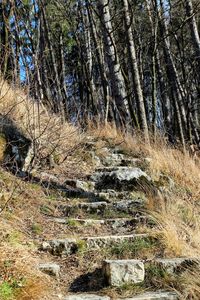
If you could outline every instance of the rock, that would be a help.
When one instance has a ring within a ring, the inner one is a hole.
[[[146,186],[151,186],[152,184],[151,178],[144,172],[140,169],[139,168],[125,167],[120,167],[115,170],[115,171],[99,173],[95,174],[92,179],[97,182],[96,183],[95,188],[98,190],[103,188],[104,189],[114,189],[118,191],[121,190],[132,190],[138,188],[143,188]]]
[[[110,286],[114,286],[119,287],[123,285],[125,283],[140,283],[144,281],[145,271],[143,262],[139,260],[105,260],[103,263],[103,273],[107,282]]]
[[[16,171],[21,170],[22,170],[24,165],[27,154],[29,149],[31,145],[31,140],[27,137],[24,134],[17,126],[15,122],[10,119],[7,115],[2,115],[0,112],[0,131],[1,141],[3,141],[3,143],[6,143],[6,147],[2,149],[3,153],[0,153],[1,159],[3,159],[5,165],[9,168]]]
[[[135,202],[147,202],[147,200],[144,193],[138,192],[122,191],[118,191],[107,189],[109,190],[104,190],[98,193],[95,193],[95,196],[98,198],[104,200],[102,201],[112,202],[116,202],[120,200],[127,200],[127,199],[131,200],[135,200]]]
[[[90,192],[94,191],[95,183],[91,181],[86,181],[71,179],[67,179],[65,182],[65,184],[70,186],[74,188],[82,190],[84,192]]]
[[[65,255],[69,255],[77,251],[77,246],[76,239],[70,238],[66,239],[52,240],[47,242],[43,242],[42,247],[41,245],[41,250],[50,252],[51,254],[59,256]]]
[[[100,296],[93,294],[77,294],[75,295],[70,295],[64,298],[64,300],[110,300],[110,297],[106,296]]]
[[[134,166],[134,167],[138,166],[141,162],[141,160],[137,158],[130,158],[126,156],[123,154],[111,153],[113,154],[108,155],[104,158],[102,159],[102,163],[104,167],[101,167],[101,170],[107,171],[111,171],[114,167],[123,166]]]
[[[60,266],[54,263],[46,263],[44,264],[40,264],[39,266],[39,270],[40,270],[45,273],[49,275],[50,275],[58,277],[60,272]]]
[[[159,291],[155,292],[148,292],[134,296],[130,298],[126,298],[122,300],[177,300],[179,299],[178,295],[174,292],[170,292]],[[119,299],[118,299],[116,300],[121,300]]]
[[[100,202],[91,202],[93,203],[88,202],[84,203],[84,202],[76,204],[77,205],[59,205],[58,209],[62,211],[62,212],[65,216],[69,216],[79,211],[80,210],[82,210],[88,213],[93,213],[102,214],[105,210],[107,207],[107,202],[103,202],[104,201]]]
[[[136,208],[139,208],[144,207],[145,201],[142,199],[139,199],[135,200],[126,200],[115,202],[107,206],[109,207],[109,206],[118,211],[123,212],[129,213],[133,212]]]
[[[49,174],[45,172],[40,172],[40,179],[46,181],[56,183],[60,184],[59,183],[59,178],[52,174]]]
[[[194,266],[192,265],[196,265],[198,263],[197,260],[190,258],[172,258],[168,259],[157,259],[153,262],[152,263],[167,271],[170,275],[171,274],[178,272],[183,271],[188,268]]]
[[[111,153],[112,154],[108,155],[102,159],[102,164],[106,166],[119,166],[124,158],[124,155],[123,154],[119,154]]]
[[[105,201],[110,202],[114,199],[116,199],[120,197],[119,193],[115,192],[117,191],[111,190],[106,190],[108,191],[103,191],[95,194],[96,196],[97,197]]]

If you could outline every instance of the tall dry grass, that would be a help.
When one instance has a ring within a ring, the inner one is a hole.
[[[57,165],[61,164],[67,160],[79,146],[84,137],[79,128],[72,125],[67,122],[63,123],[61,119],[57,116],[48,112],[42,103],[38,103],[29,98],[26,93],[22,90],[15,87],[13,88],[4,80],[0,78],[0,110],[2,115],[7,117],[14,121],[18,128],[23,132],[25,136],[31,140],[34,145],[34,150],[36,158],[40,161],[44,160],[44,165],[46,160],[50,155],[54,159]],[[68,166],[66,162],[65,167]]]

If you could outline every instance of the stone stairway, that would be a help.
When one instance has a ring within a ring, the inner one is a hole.
[[[167,259],[162,257],[162,252],[157,238],[152,235],[152,228],[157,224],[145,211],[149,192],[157,194],[157,190],[152,179],[144,170],[139,168],[140,162],[138,158],[131,158],[115,152],[115,150],[110,150],[110,154],[102,161],[102,165],[85,181],[79,180],[66,180],[66,184],[70,185],[75,189],[81,190],[84,196],[64,203],[55,203],[56,215],[49,220],[60,225],[62,236],[43,241],[39,248],[41,255],[45,262],[39,265],[40,270],[55,277],[63,287],[63,300],[109,300],[113,299],[136,300],[150,300],[181,299],[179,295],[172,290],[155,290],[150,283],[148,287],[149,278],[153,272],[161,276],[177,276],[186,269],[193,267],[198,261],[194,259],[182,258]],[[120,295],[112,297],[110,290],[126,286],[132,285],[133,295],[127,298]],[[135,294],[133,286],[143,286],[143,292]],[[143,160],[142,166],[146,165]]]

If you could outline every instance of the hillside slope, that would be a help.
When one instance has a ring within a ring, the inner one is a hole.
[[[168,299],[200,299],[200,272],[198,259],[200,247],[200,189],[200,165],[198,159],[194,159],[176,149],[169,148],[161,138],[150,146],[143,143],[139,137],[126,134],[118,131],[110,125],[97,128],[89,128],[83,135],[79,129],[67,124],[59,124],[63,136],[57,134],[57,118],[41,111],[40,122],[33,122],[28,117],[30,110],[21,111],[21,118],[12,109],[9,117],[24,134],[33,142],[31,134],[35,129],[46,134],[37,135],[37,158],[29,172],[12,174],[2,166],[0,172],[1,198],[0,227],[1,237],[0,300],[79,299]],[[14,92],[9,89],[9,93],[4,92],[2,101],[9,104],[3,113],[8,112],[10,105],[13,107]],[[52,154],[54,161],[53,166],[45,159]],[[21,126],[25,123],[18,120],[29,120],[31,127]],[[4,140],[2,140],[2,158],[5,150]],[[142,298],[133,298],[140,293]],[[34,104],[27,100],[32,109]],[[42,132],[40,124],[45,128]]]

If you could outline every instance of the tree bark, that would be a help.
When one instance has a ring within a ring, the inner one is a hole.
[[[135,46],[134,40],[132,32],[130,15],[129,14],[129,9],[128,2],[127,0],[123,0],[125,16],[126,29],[127,33],[128,48],[128,52],[130,57],[131,65],[131,69],[135,88],[135,92],[139,114],[140,125],[143,132],[144,132],[144,136],[146,141],[149,142],[149,135],[147,122],[145,110],[144,100],[143,95],[140,78],[137,60]]]
[[[105,0],[98,0],[98,10],[101,23],[101,28],[103,36],[104,42],[104,47],[106,62],[108,67],[109,73],[109,77],[111,84],[111,94],[116,106],[116,121],[117,123],[125,126],[129,117],[129,111],[126,91],[124,79],[122,74],[118,56],[115,45],[114,37],[113,32],[113,28],[111,22],[111,18],[109,6],[109,1]]]

